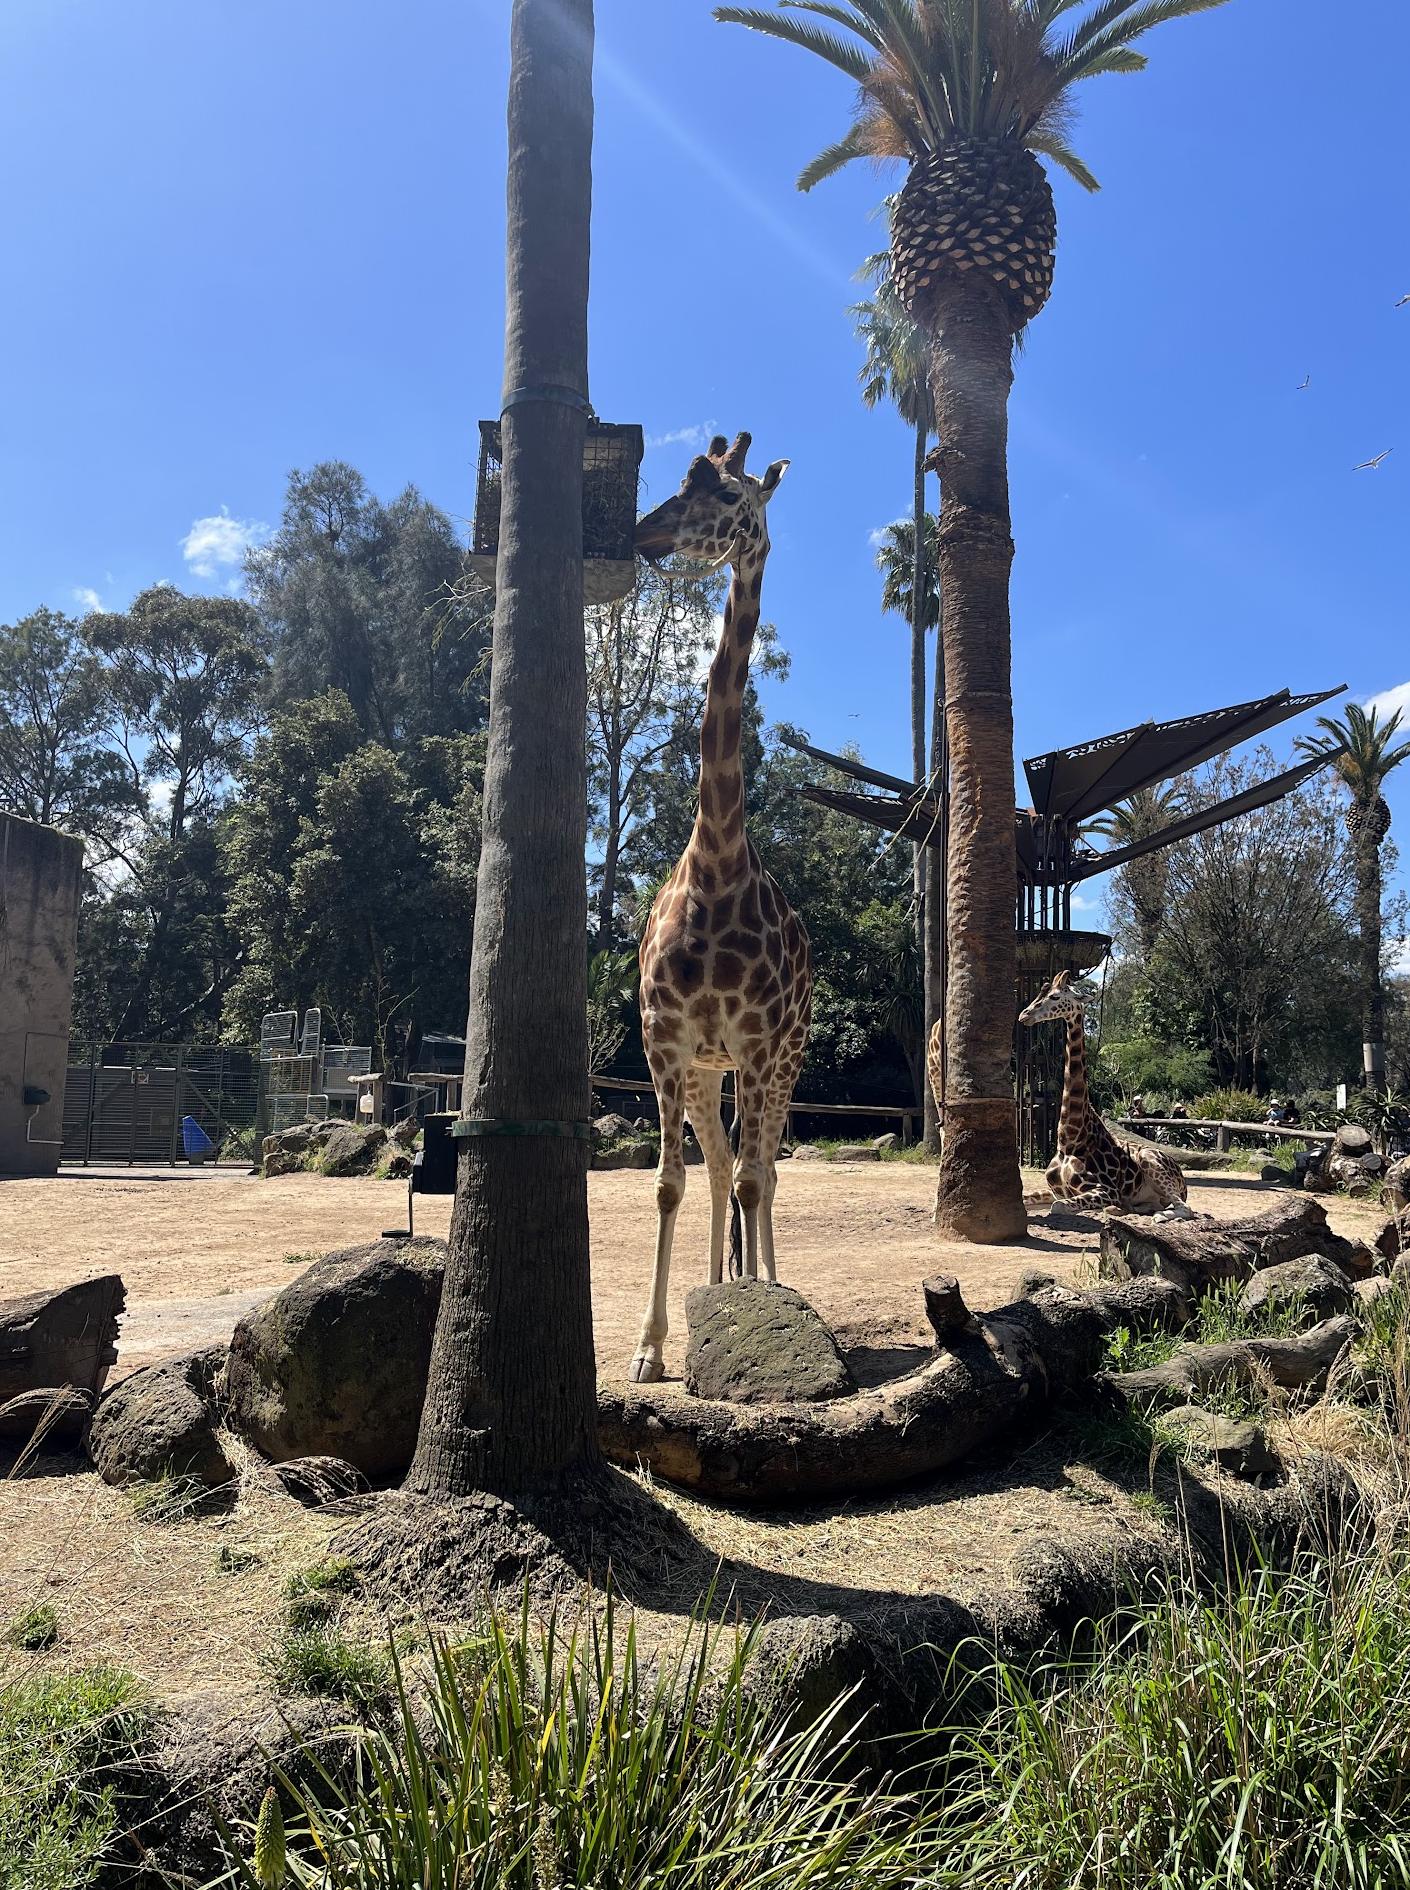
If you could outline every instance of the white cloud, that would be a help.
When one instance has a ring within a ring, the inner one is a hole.
[[[87,586],[78,586],[73,589],[72,594],[73,600],[81,606],[85,614],[103,610],[102,601],[96,590]]]
[[[241,564],[246,552],[267,535],[268,528],[263,523],[233,518],[223,506],[219,514],[197,518],[181,542],[182,554],[192,574],[197,577],[211,579]]]
[[[873,529],[868,533],[868,543],[874,549],[879,549],[887,542],[888,536],[895,526],[908,522],[907,515],[901,515],[887,524]]]
[[[676,446],[689,447],[696,451],[703,451],[718,429],[714,421],[676,429],[656,436],[648,436],[645,443],[648,449]]]
[[[1375,710],[1382,721],[1387,720],[1399,710],[1406,722],[1410,722],[1410,680],[1371,696],[1364,705],[1368,711]]]

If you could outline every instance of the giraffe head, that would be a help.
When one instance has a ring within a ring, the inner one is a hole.
[[[693,459],[678,493],[638,521],[635,542],[637,552],[653,564],[674,553],[712,568],[737,560],[751,550],[761,557],[769,548],[765,510],[789,463],[786,459],[770,464],[761,479],[745,472],[745,463],[752,436],[742,431],[728,448],[723,435],[712,439],[708,452]]]
[[[1083,1015],[1085,1006],[1082,993],[1074,986],[1072,973],[1066,969],[1058,973],[1047,990],[1043,992],[1020,1013],[1019,1023],[1028,1027],[1055,1020],[1066,1022]]]

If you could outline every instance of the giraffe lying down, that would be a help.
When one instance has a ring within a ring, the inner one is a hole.
[[[1029,1027],[1048,1021],[1064,1020],[1068,1032],[1057,1153],[1045,1172],[1048,1188],[1058,1200],[1087,1207],[1178,1218],[1189,1217],[1186,1180],[1178,1164],[1163,1154],[1130,1146],[1113,1136],[1090,1101],[1087,1083],[1083,998],[1072,987],[1072,974],[1064,969],[1048,988],[1022,1012],[1018,1022]]]

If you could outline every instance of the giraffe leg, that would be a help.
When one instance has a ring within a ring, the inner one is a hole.
[[[685,1110],[705,1158],[711,1194],[711,1212],[709,1262],[709,1282],[714,1285],[721,1281],[731,1181],[731,1160],[729,1142],[721,1117],[722,1072],[692,1066],[685,1077]]]
[[[674,1062],[660,1068],[653,1059],[652,1076],[658,1099],[661,1125],[661,1155],[656,1182],[658,1231],[652,1286],[638,1346],[628,1373],[633,1382],[655,1382],[664,1376],[664,1343],[668,1332],[667,1295],[674,1227],[686,1183],[682,1141],[684,1068]]]
[[[758,1278],[760,1209],[765,1197],[768,1163],[765,1157],[765,1113],[768,1095],[767,1085],[758,1071],[747,1071],[742,1065],[736,1072],[740,1129],[739,1148],[733,1170],[734,1192],[743,1216],[745,1239],[744,1269],[746,1278]],[[769,1257],[769,1277],[773,1278],[771,1247]]]
[[[791,1083],[788,1089],[771,1094],[764,1116],[762,1147],[765,1163],[765,1182],[759,1211],[759,1243],[760,1257],[767,1277],[771,1282],[777,1279],[772,1213],[777,1184],[777,1152],[786,1122],[788,1102],[791,1092]]]

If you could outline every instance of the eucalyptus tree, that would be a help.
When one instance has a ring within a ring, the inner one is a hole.
[[[1364,1080],[1369,1089],[1385,1088],[1385,1010],[1382,965],[1383,846],[1392,820],[1382,790],[1388,775],[1410,757],[1410,740],[1395,742],[1402,726],[1402,712],[1398,710],[1382,723],[1376,710],[1350,704],[1342,718],[1318,717],[1322,738],[1306,738],[1300,745],[1306,753],[1329,752],[1335,755],[1332,765],[1350,800],[1344,815],[1352,844],[1356,888],[1355,913],[1359,938]]]
[[[1178,783],[1142,787],[1105,815],[1088,823],[1084,831],[1105,837],[1117,848],[1147,840],[1171,824],[1185,808],[1185,789]],[[1148,964],[1154,954],[1165,919],[1170,864],[1166,853],[1159,849],[1130,861],[1118,870],[1115,883],[1130,905],[1143,964]]]
[[[896,159],[910,165],[891,218],[892,273],[898,301],[926,335],[941,481],[940,570],[949,755],[948,970],[945,1016],[948,1074],[944,1152],[937,1189],[936,1226],[953,1236],[983,1240],[1017,1237],[1025,1228],[1012,1088],[1015,863],[1009,578],[1012,559],[1007,466],[1007,409],[1015,339],[1043,306],[1051,289],[1057,219],[1043,157],[1090,191],[1097,181],[1067,140],[1074,88],[1083,79],[1145,67],[1134,41],[1159,24],[1221,4],[1221,0],[1100,0],[1074,20],[1080,0],[781,0],[777,8],[720,6],[715,15],[822,58],[851,80],[855,101],[851,127],[808,164],[797,181],[805,191],[856,159]]]

